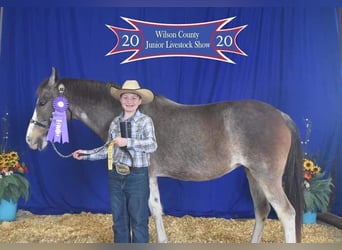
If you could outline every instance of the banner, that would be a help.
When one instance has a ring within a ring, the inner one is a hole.
[[[128,52],[134,53],[121,63],[127,63],[142,60],[161,57],[195,57],[221,61],[231,63],[236,63],[229,58],[222,52],[231,53],[247,56],[238,46],[236,41],[238,35],[247,25],[232,28],[222,29],[225,25],[235,18],[235,17],[212,21],[199,23],[183,24],[174,24],[149,22],[123,17],[122,18],[135,28],[133,29],[128,29],[107,25],[108,28],[113,31],[117,38],[115,46],[111,51],[107,53],[107,56],[119,53]]]

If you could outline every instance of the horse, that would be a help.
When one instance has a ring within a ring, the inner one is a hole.
[[[251,238],[251,243],[257,243],[261,241],[264,224],[270,212],[272,206],[282,224],[286,243],[301,242],[303,201],[302,176],[302,165],[303,155],[300,137],[295,124],[289,116],[269,104],[255,100],[229,101],[198,105],[186,105],[178,103],[159,95],[155,95],[153,102],[140,106],[141,111],[153,118],[155,126],[155,131],[159,149],[151,157],[151,165],[149,169],[150,194],[149,201],[149,207],[156,226],[157,236],[157,241],[166,243],[168,241],[162,218],[163,213],[158,186],[157,177],[168,177],[187,181],[203,181],[210,180],[223,176],[238,167],[243,166],[248,180],[255,213],[255,222]],[[65,87],[64,96],[69,100],[69,107],[67,113],[68,119],[78,119],[98,135],[103,141],[107,140],[109,126],[115,115],[121,113],[121,104],[110,95],[110,87],[120,88],[117,84],[100,82],[94,80],[58,78],[56,69],[52,68],[51,75],[41,83],[37,90],[38,99],[26,133],[26,142],[32,150],[43,150],[47,145],[47,134],[53,110],[52,103],[55,97],[59,95],[58,88],[62,83]]]

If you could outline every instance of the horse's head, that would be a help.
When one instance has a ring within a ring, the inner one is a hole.
[[[57,80],[57,73],[54,67],[51,74],[48,80],[45,80],[39,87],[37,93],[38,97],[34,111],[27,130],[26,137],[26,141],[30,148],[34,150],[42,150],[48,145],[46,136],[49,128],[50,122],[51,116],[52,118],[53,107],[52,103],[54,99],[58,94],[59,89],[60,85]]]

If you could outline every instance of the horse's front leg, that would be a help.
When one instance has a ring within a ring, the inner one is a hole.
[[[167,243],[167,238],[163,222],[162,216],[163,212],[160,199],[159,187],[158,186],[157,177],[150,177],[149,180],[150,190],[149,203],[149,207],[153,218],[155,223],[157,234],[157,239],[158,243]]]

